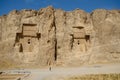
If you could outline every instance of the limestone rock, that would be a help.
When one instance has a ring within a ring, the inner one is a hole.
[[[95,42],[93,50],[92,49],[93,53],[91,59],[93,59],[91,62],[93,62],[94,59],[94,61],[94,62],[99,61],[97,62],[101,62],[105,60],[105,62],[109,62],[110,60],[110,62],[114,61],[118,61],[119,63],[120,57],[120,48],[119,50],[120,44],[120,22],[119,24],[120,20],[120,15],[119,11],[115,10],[107,11],[109,10],[95,10],[92,14],[92,20],[94,28],[95,34]],[[116,55],[117,55],[117,57],[112,57]]]
[[[101,63],[110,62],[119,62],[120,60],[120,11],[118,10],[108,10],[100,9],[96,10],[91,13],[87,13],[83,10],[77,9],[73,11],[67,12],[60,9],[54,9],[54,8],[50,6],[46,8],[43,8],[37,11],[33,10],[24,10],[26,9],[19,11],[15,10],[10,12],[8,15],[1,16],[0,19],[0,67],[8,68],[11,67],[35,67],[51,65],[62,66],[70,66],[68,65],[74,66],[78,65],[79,66],[83,64]]]

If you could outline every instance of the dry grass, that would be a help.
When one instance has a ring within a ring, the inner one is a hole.
[[[79,76],[75,76],[63,79],[66,80],[120,80],[120,74],[90,74],[92,75],[87,75]]]

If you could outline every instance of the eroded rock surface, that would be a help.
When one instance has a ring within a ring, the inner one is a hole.
[[[8,68],[9,67],[35,67],[51,65],[62,66],[66,66],[70,65],[72,66],[86,64],[98,63],[111,62],[120,62],[120,11],[118,10],[108,10],[100,9],[96,10],[91,13],[87,13],[83,10],[77,9],[73,11],[67,12],[60,9],[55,9],[52,7],[46,7],[48,8],[43,8],[37,11],[33,10],[25,10],[17,11],[15,10],[6,15],[0,17],[0,67]]]

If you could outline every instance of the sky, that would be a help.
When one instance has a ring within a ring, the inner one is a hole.
[[[120,0],[0,0],[0,16],[6,14],[7,14],[11,11],[14,10],[29,9],[40,10],[38,9],[46,7],[50,5],[54,7],[54,8],[58,8],[62,9],[66,11],[70,11],[75,9],[78,8],[86,11],[87,12],[91,12],[96,9],[107,9],[109,10],[116,9],[120,10]]]

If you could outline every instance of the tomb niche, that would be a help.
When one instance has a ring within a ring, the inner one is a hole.
[[[90,36],[91,35],[87,34],[86,35],[85,28],[81,26],[76,26],[72,27],[73,29],[73,33],[71,34],[72,38],[72,45],[71,43],[73,51],[76,50],[74,51],[85,52],[88,50],[88,46],[90,43]]]
[[[41,36],[41,35],[42,34],[38,33],[37,24],[32,24],[24,23],[23,25],[22,23],[22,28],[21,32],[17,33],[16,34],[15,45],[14,46],[16,49],[16,51],[21,52],[32,52],[34,49],[36,45],[36,43],[37,45]]]

